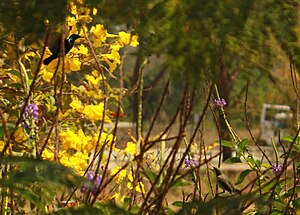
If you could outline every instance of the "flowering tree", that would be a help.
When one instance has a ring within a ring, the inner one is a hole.
[[[114,145],[116,139],[115,132],[106,128],[105,123],[113,123],[112,118],[118,118],[109,107],[115,106],[118,114],[122,113],[121,101],[124,89],[115,89],[109,85],[109,79],[122,75],[117,69],[122,62],[120,51],[128,46],[136,47],[139,43],[138,36],[121,31],[116,34],[108,33],[107,29],[101,24],[92,24],[93,18],[97,13],[97,9],[88,7],[81,1],[69,1],[65,5],[68,9],[65,24],[61,25],[60,37],[55,40],[53,45],[49,41],[55,25],[57,29],[57,23],[45,19],[43,25],[47,29],[43,47],[36,44],[26,45],[23,40],[19,40],[17,32],[5,28],[4,49],[9,51],[1,54],[9,56],[9,60],[2,59],[1,69],[2,81],[1,79],[2,92],[10,92],[1,94],[1,116],[2,120],[0,141],[2,156],[15,155],[38,159],[44,159],[52,161],[72,169],[75,173],[70,173],[74,180],[80,176],[87,176],[87,184],[82,186],[81,191],[88,197],[92,193],[96,199],[99,194],[101,183],[107,182],[110,173],[118,185],[127,175],[127,170],[117,166],[114,170],[108,171],[109,159],[103,154],[103,150],[110,150],[110,157],[112,152],[121,153],[128,155],[136,154],[136,142],[129,142],[124,150],[116,149]],[[64,40],[73,34],[80,36],[66,53],[61,47],[58,53],[53,53],[52,45],[67,48],[69,40]],[[19,209],[19,203],[14,203],[13,197],[11,200],[3,198],[1,208],[2,212],[9,208],[13,211]],[[53,54],[58,56],[46,65],[41,62]],[[2,176],[8,180],[12,179],[10,173],[6,170]],[[42,203],[47,205],[47,201],[41,202],[29,200],[40,208]],[[117,193],[108,193],[106,198],[122,198],[116,197]],[[106,166],[102,171],[103,176],[99,175],[99,164]],[[138,192],[144,192],[143,184],[139,181]],[[133,179],[129,170],[128,186],[133,187],[129,184]],[[21,171],[20,167],[15,166],[16,170]],[[18,92],[13,97],[11,92]],[[75,186],[81,186],[81,181]],[[13,191],[17,194],[23,196],[17,191]],[[86,201],[93,201],[87,197]],[[50,191],[45,188],[44,192]],[[7,164],[7,168],[12,168]]]

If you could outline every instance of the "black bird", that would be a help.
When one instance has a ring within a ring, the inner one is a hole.
[[[60,39],[51,47],[50,48],[51,53],[52,51],[52,55],[49,57],[43,60],[43,62],[46,66],[47,65],[52,61],[57,58],[58,58],[61,51],[60,49],[61,44],[61,40]],[[73,34],[67,38],[64,42],[65,49],[65,55],[71,50],[76,39],[81,38],[83,38],[82,37],[76,34]]]

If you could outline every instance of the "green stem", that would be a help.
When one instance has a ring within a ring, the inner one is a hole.
[[[279,160],[278,151],[275,145],[274,139],[272,138],[271,140],[272,146],[274,150],[276,159],[276,164],[279,165]]]
[[[223,107],[222,104],[219,108],[221,114],[230,133],[234,141],[234,142],[238,143],[237,142],[241,141],[241,140],[231,126],[228,120]],[[217,97],[217,98],[220,102],[221,100],[218,90],[216,83],[215,85],[214,84]]]
[[[194,182],[198,192],[201,193],[200,190],[200,188],[197,182],[197,175],[195,170],[193,167],[192,171],[192,175],[194,180]],[[186,148],[188,148],[188,143],[186,137],[183,138]],[[190,151],[188,151],[187,154],[189,160],[193,159],[192,158]],[[203,199],[202,195],[201,198],[202,199]]]

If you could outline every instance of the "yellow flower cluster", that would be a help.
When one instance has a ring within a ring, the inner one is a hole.
[[[141,181],[139,182],[138,182],[135,188],[136,191],[140,193],[145,193],[145,189],[144,185]],[[132,172],[130,172],[127,176],[129,180],[129,182],[127,184],[127,188],[129,189],[133,189],[133,185],[132,182],[133,184],[133,179]]]
[[[70,107],[77,112],[80,113],[84,114],[84,116],[92,122],[99,121],[101,121],[103,118],[104,104],[105,103],[101,102],[97,105],[87,105],[83,106],[80,100],[79,100],[75,97],[73,97],[73,99],[71,103],[70,102]],[[104,118],[104,121],[110,123],[111,123],[111,119],[106,115]]]
[[[90,33],[92,38],[93,44],[96,48],[101,46],[106,40],[108,34],[106,29],[105,29],[103,25],[99,24],[95,25],[97,26],[92,26],[90,30]]]
[[[127,188],[131,190],[133,189],[133,180],[134,182],[133,176],[131,171],[130,171],[127,173],[126,169],[122,169],[122,171],[120,166],[117,166],[113,169],[111,169],[110,174],[113,178],[114,176],[113,180],[118,184],[119,184],[125,179],[126,175],[128,179],[127,186]],[[138,181],[134,189],[138,192],[144,194],[145,192],[145,188],[144,184],[140,181]],[[117,195],[114,195],[113,198],[118,199],[120,195],[117,192]],[[123,198],[127,197],[125,196],[121,197]],[[121,201],[122,203],[122,198]]]
[[[88,48],[82,44],[77,47],[72,48],[69,53],[65,56],[64,63],[64,70],[66,73],[70,73],[72,71],[79,71],[84,61],[82,60],[87,59],[88,59],[89,55],[88,52]],[[50,82],[52,79],[55,71],[56,71],[59,59],[58,58],[54,60],[47,66],[42,66],[41,71],[42,76],[45,81]],[[45,54],[45,58],[49,57],[52,53],[47,47]],[[63,63],[61,61],[60,64],[59,71],[63,71],[62,70]]]
[[[122,171],[120,166],[116,166],[115,168],[110,170],[110,172],[111,176],[115,177],[112,179],[118,184],[120,184],[126,176],[127,175],[127,171],[124,169],[122,169]]]
[[[81,129],[76,132],[70,130],[66,130],[59,133],[59,139],[61,143],[61,148],[58,157],[60,163],[66,166],[71,167],[75,170],[80,174],[83,174],[88,164],[89,157],[92,151],[94,150],[97,143],[98,137],[99,134],[93,134],[88,136],[84,134],[84,133]],[[112,140],[114,135],[109,135],[103,132],[102,132],[100,140],[100,148],[105,141],[108,145]],[[51,160],[55,159],[54,158],[54,148],[50,149],[45,149],[43,152],[43,158]]]
[[[124,151],[128,154],[133,155],[136,153],[136,144],[132,142],[129,142],[128,141],[127,146]]]
[[[92,44],[94,48],[104,47],[99,55],[100,60],[104,62],[108,65],[110,72],[113,72],[120,63],[120,55],[119,53],[120,49],[126,45],[131,45],[129,46],[135,47],[139,44],[137,35],[133,35],[129,33],[122,31],[117,34],[109,34],[106,28],[102,24],[97,24],[89,28],[85,25],[89,23],[93,20],[92,16],[98,12],[94,7],[91,14],[91,10],[85,7],[79,2],[69,1],[70,15],[66,18],[66,22],[70,30],[68,34],[78,34],[82,36],[87,36]],[[79,71],[84,63],[89,64],[93,59],[89,56],[87,47],[81,43],[89,44],[85,39],[77,39],[81,45],[77,48],[72,48],[69,53],[65,57],[64,69],[68,74],[72,71]],[[51,62],[47,67],[42,67],[41,72],[43,79],[47,81],[51,81],[54,72],[58,63],[58,59]],[[48,49],[46,52],[45,58],[50,56],[51,53]],[[108,38],[117,39],[115,40],[109,41]],[[102,53],[104,49],[107,50],[106,53]],[[62,66],[62,63],[59,64]]]

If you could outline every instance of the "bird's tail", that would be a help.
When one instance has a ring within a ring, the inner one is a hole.
[[[43,60],[44,65],[46,65],[50,64],[53,60],[57,58],[57,56],[53,55],[51,55],[51,56]]]

